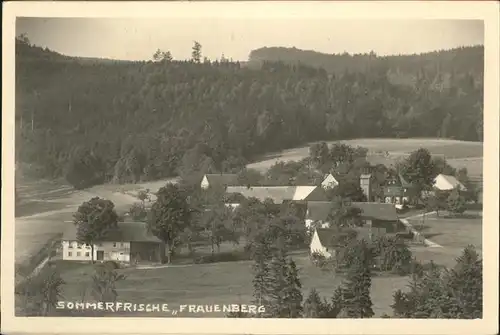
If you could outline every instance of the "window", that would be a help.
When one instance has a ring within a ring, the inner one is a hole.
[[[79,249],[83,248],[82,247],[78,242],[77,247]]]
[[[90,252],[86,252],[85,255],[86,257],[90,257]]]
[[[113,247],[116,247],[117,245],[117,243],[115,242],[113,242]]]
[[[71,249],[73,248],[73,246],[72,242],[68,242],[68,248]]]
[[[72,252],[68,252],[68,256],[71,257],[72,256]]]
[[[80,257],[81,256],[81,252],[77,252],[77,257]]]

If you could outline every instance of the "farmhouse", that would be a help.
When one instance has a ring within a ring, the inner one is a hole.
[[[441,191],[450,191],[458,187],[460,191],[466,191],[466,189],[464,185],[453,176],[443,174],[439,174],[434,180],[434,188],[435,188]]]
[[[165,254],[165,248],[162,242],[157,238],[148,232],[145,223],[139,222],[119,222],[117,227],[107,232],[103,238],[94,244],[94,255],[93,259],[97,261],[114,261],[126,263],[147,262],[161,262]],[[89,261],[92,259],[91,254],[91,247],[78,242],[77,239],[77,227],[71,222],[64,233],[62,238],[63,260],[80,261]]]
[[[387,204],[372,202],[354,202],[349,205],[361,209],[361,219],[364,221],[367,228],[371,227],[375,229],[380,228],[384,228],[387,233],[396,233],[400,231],[402,226],[401,226],[395,207],[391,204]],[[307,203],[307,208],[305,224],[308,229],[315,222],[319,223],[320,227],[325,228],[329,227],[328,217],[332,208],[332,203],[327,201],[311,201]]]
[[[370,229],[363,227],[342,230],[327,228],[317,228],[314,233],[310,245],[310,253],[320,255],[326,258],[331,258],[336,256],[336,250],[342,246],[342,241],[349,239],[350,236],[357,239],[364,239],[367,241],[372,241],[378,237],[386,234],[385,229],[384,228]]]
[[[330,173],[325,176],[323,182],[322,180],[321,186],[325,189],[330,189],[335,187],[338,186],[339,183],[335,177]]]
[[[403,204],[412,204],[416,201],[417,197],[415,186],[410,183],[400,174],[388,180],[387,184],[384,188],[384,202],[387,203],[394,204],[397,208],[401,208]]]
[[[220,186],[225,187],[230,186],[234,186],[238,185],[238,176],[235,174],[205,174],[203,178],[202,177],[201,185],[200,185],[202,189],[207,189],[212,186]]]

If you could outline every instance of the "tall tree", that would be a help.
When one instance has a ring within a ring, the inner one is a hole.
[[[77,228],[77,241],[85,244],[91,246],[91,262],[94,263],[94,250],[95,242],[101,240],[111,230],[116,228],[118,224],[118,216],[114,208],[114,203],[108,200],[97,197],[95,197],[79,206],[78,210],[73,216],[73,222]]]
[[[358,257],[355,258],[355,262],[351,266],[348,271],[346,279],[342,286],[341,290],[342,308],[341,306],[340,316],[350,318],[371,318],[374,314],[372,307],[373,305],[370,297],[371,281],[371,251],[368,247],[365,242],[361,241],[356,249]]]
[[[286,274],[285,281],[286,285],[283,300],[284,304],[283,308],[282,315],[287,318],[298,318],[302,316],[303,310],[302,304],[303,296],[301,291],[302,287],[299,277],[299,272],[294,261],[289,257],[286,262]]]
[[[465,197],[461,194],[459,187],[457,187],[451,191],[447,199],[447,208],[451,213],[456,214],[462,214],[465,212],[466,208],[466,201]]]
[[[181,187],[175,184],[169,183],[157,192],[157,199],[152,206],[147,222],[149,230],[156,236],[165,243],[167,252],[167,262],[171,263],[171,256],[175,241],[184,230],[189,226],[192,213],[187,200],[187,195]]]
[[[428,150],[424,148],[420,148],[410,154],[410,155],[405,161],[400,172],[407,178],[410,183],[414,184],[417,189],[419,195],[423,190],[431,188],[433,184],[435,169],[431,154]]]
[[[194,44],[192,48],[192,61],[196,63],[200,63],[201,62],[202,52],[202,48],[201,44],[197,41],[194,41]]]
[[[332,207],[326,221],[330,222],[330,226],[341,228],[349,228],[363,226],[364,222],[361,218],[362,211],[358,208],[350,205],[343,200],[339,198],[335,198],[332,204]]]
[[[483,272],[482,261],[474,246],[470,245],[463,250],[462,255],[457,258],[455,267],[449,270],[447,274],[447,287],[452,291],[451,295],[455,303],[456,309],[455,313],[456,317],[470,319],[482,318],[483,300]]]

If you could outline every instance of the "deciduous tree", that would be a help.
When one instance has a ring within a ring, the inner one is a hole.
[[[167,262],[170,263],[171,259],[171,255],[175,241],[184,230],[189,226],[192,212],[187,201],[187,196],[179,185],[169,183],[157,192],[157,199],[150,210],[147,222],[149,230],[156,236],[166,244],[167,256]]]
[[[95,242],[101,240],[111,230],[117,228],[118,222],[118,216],[114,208],[114,204],[109,200],[103,199],[98,197],[94,197],[81,205],[73,216],[73,222],[77,228],[77,238],[78,242],[91,246],[91,261],[94,262],[94,248]]]

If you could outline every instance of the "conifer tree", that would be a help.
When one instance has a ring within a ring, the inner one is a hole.
[[[323,313],[323,303],[318,293],[315,289],[311,289],[307,297],[304,302],[303,310],[305,319],[306,318],[321,318],[321,317]]]
[[[361,241],[356,248],[356,252],[357,256],[353,260],[354,263],[350,266],[346,279],[340,289],[336,294],[340,295],[342,304],[340,314],[342,317],[353,318],[371,318],[374,314],[372,307],[373,305],[370,297],[371,281],[371,267],[372,263],[371,256],[371,251],[363,240]]]
[[[284,307],[282,313],[284,317],[291,318],[298,318],[302,316],[303,311],[302,304],[303,296],[301,291],[302,285],[299,279],[298,270],[294,261],[289,257],[286,262],[286,272],[284,298]]]

